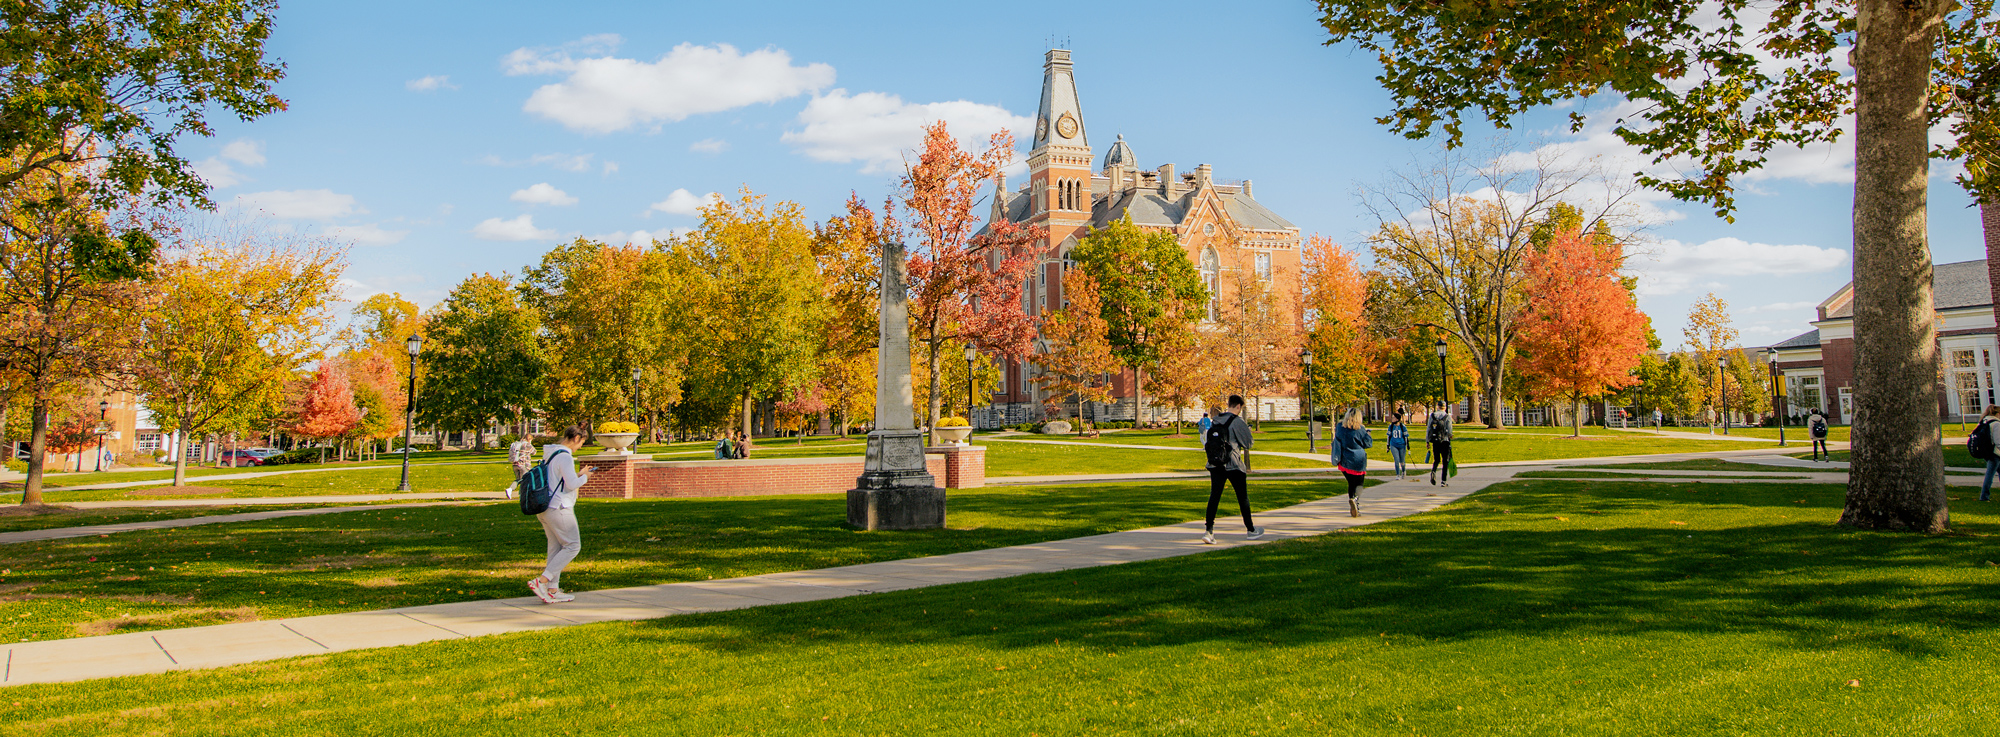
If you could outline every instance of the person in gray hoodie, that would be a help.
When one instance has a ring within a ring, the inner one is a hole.
[[[1336,428],[1332,451],[1333,460],[1346,478],[1351,517],[1358,517],[1358,492],[1365,482],[1367,463],[1367,449],[1372,447],[1372,435],[1361,421],[1358,409],[1349,408]]]
[[[1233,485],[1247,532],[1247,539],[1260,539],[1266,531],[1254,525],[1247,495],[1247,479],[1248,461],[1245,452],[1255,443],[1250,428],[1239,418],[1245,404],[1241,396],[1231,395],[1228,399],[1228,412],[1217,413],[1214,422],[1204,435],[1204,447],[1209,457],[1208,470],[1211,482],[1211,492],[1206,511],[1206,530],[1203,540],[1204,544],[1214,544],[1213,524],[1225,482]]]

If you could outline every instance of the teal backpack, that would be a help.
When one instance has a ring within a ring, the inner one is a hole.
[[[519,479],[518,488],[521,510],[524,515],[537,515],[547,510],[555,492],[549,477],[549,462],[559,454],[569,453],[567,448],[557,450],[546,459],[529,470]]]

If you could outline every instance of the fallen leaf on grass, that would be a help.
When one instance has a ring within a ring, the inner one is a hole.
[[[1846,682],[1846,686],[1853,687],[1861,687],[1861,682],[1857,679],[1851,679]]]
[[[1558,521],[1568,521],[1568,518],[1559,516],[1553,518]]]
[[[1671,521],[1670,519],[1669,523],[1675,525],[1681,525],[1685,526],[1687,523],[1680,521]]]

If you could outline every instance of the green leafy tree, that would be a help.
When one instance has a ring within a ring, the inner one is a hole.
[[[1733,181],[1762,167],[1772,149],[1836,140],[1848,113],[1854,113],[1855,158],[1854,222],[1855,408],[1853,474],[1841,523],[1863,528],[1943,531],[1949,521],[1935,403],[1938,387],[1931,267],[1926,224],[1928,158],[1963,159],[1960,182],[1986,203],[2000,193],[1992,154],[2000,142],[2000,111],[1995,104],[2000,74],[2000,21],[1990,0],[1856,0],[1851,3],[1787,0],[1753,5],[1749,0],[1524,0],[1519,2],[1414,4],[1395,0],[1321,0],[1321,23],[1335,41],[1351,41],[1379,57],[1395,109],[1380,121],[1415,139],[1442,129],[1450,146],[1460,143],[1465,111],[1476,111],[1501,128],[1532,109],[1610,92],[1638,104],[1611,126],[1612,133],[1680,175],[1641,174],[1640,181],[1683,200],[1705,203],[1727,218],[1734,209]],[[1927,137],[1939,123],[1949,130],[1946,143],[1933,147]],[[1582,130],[1589,116],[1571,111],[1571,130]]]
[[[1135,414],[1145,408],[1144,369],[1161,363],[1163,347],[1179,333],[1189,330],[1196,311],[1192,306],[1205,304],[1209,296],[1196,268],[1172,231],[1144,230],[1133,224],[1128,215],[1086,235],[1070,253],[1070,257],[1094,282],[1111,350],[1121,364],[1134,373]]]
[[[656,424],[658,415],[680,400],[690,372],[688,348],[707,337],[695,328],[707,305],[699,299],[697,283],[706,276],[685,264],[673,245],[615,247],[581,238],[545,253],[540,264],[524,271],[519,287],[522,304],[536,312],[540,327],[542,389],[539,394],[508,391],[513,398],[536,395],[552,417],[561,423],[596,427],[598,418],[622,415]]]
[[[441,302],[428,319],[421,422],[445,427],[479,429],[518,421],[540,398],[546,364],[538,339],[541,316],[523,302],[510,276],[482,274],[466,278]],[[475,446],[483,449],[483,433],[476,438]]]

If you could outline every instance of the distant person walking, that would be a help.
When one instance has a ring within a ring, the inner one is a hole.
[[[1818,408],[1814,408],[1808,417],[1807,425],[1812,442],[1813,456],[1813,461],[1820,461],[1823,453],[1827,461],[1831,461],[1830,450],[1827,449],[1827,440],[1829,433],[1829,425],[1827,419]]]
[[[1991,489],[1996,472],[2000,470],[2000,454],[1995,454],[1996,440],[2000,440],[2000,434],[1996,434],[1996,428],[2000,428],[2000,405],[1989,405],[1973,433],[1976,436],[1984,432],[1984,441],[1971,443],[1985,451],[1986,455],[1984,459],[1986,472],[1982,484],[1979,501],[1984,502],[1990,501]]]
[[[1426,431],[1426,440],[1430,447],[1431,466],[1430,481],[1432,485],[1449,486],[1453,431],[1453,422],[1447,408],[1439,408],[1429,416]],[[1439,482],[1439,470],[1444,470],[1444,481]]]
[[[1204,411],[1202,416],[1197,424],[1199,436],[1205,437],[1213,422],[1209,411]]]
[[[544,573],[529,582],[529,587],[545,604],[572,601],[574,597],[559,590],[562,571],[581,551],[580,534],[574,511],[579,488],[588,483],[591,469],[587,468],[579,475],[574,464],[574,452],[584,444],[587,434],[583,427],[571,426],[564,430],[558,442],[544,446],[544,463],[547,467],[551,496],[548,508],[536,516],[543,528],[547,542],[547,555]]]
[[[1372,435],[1362,422],[1358,409],[1349,408],[1335,429],[1333,453],[1333,460],[1346,478],[1351,517],[1358,517],[1359,511],[1358,492],[1365,483],[1367,460],[1367,449],[1372,446]]]
[[[1265,531],[1254,525],[1247,495],[1247,480],[1248,460],[1245,452],[1255,443],[1250,430],[1239,418],[1245,404],[1240,396],[1231,395],[1228,399],[1229,412],[1217,412],[1211,426],[1203,433],[1204,449],[1208,459],[1207,468],[1211,482],[1211,494],[1207,504],[1204,543],[1214,545],[1213,525],[1225,482],[1233,486],[1249,539],[1255,540],[1263,536]]]
[[[1406,476],[1406,458],[1408,447],[1408,428],[1404,420],[1404,414],[1399,411],[1393,417],[1392,421],[1385,432],[1387,447],[1394,463],[1396,480],[1403,480]],[[1338,436],[1338,430],[1336,430],[1336,440]]]
[[[524,436],[511,443],[508,450],[509,456],[517,487],[522,476],[535,466],[535,451],[532,440],[528,436]],[[516,486],[509,486],[508,498],[513,498],[513,492]]]

